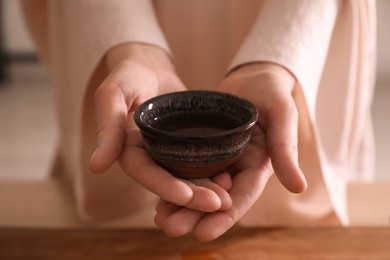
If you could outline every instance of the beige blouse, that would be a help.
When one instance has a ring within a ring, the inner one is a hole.
[[[252,208],[239,222],[243,225],[315,225],[347,224],[346,182],[351,179],[365,179],[371,177],[373,170],[373,146],[370,111],[374,81],[375,55],[375,2],[371,0],[245,0],[203,0],[191,1],[169,0],[59,0],[55,1],[39,0],[23,0],[24,11],[42,58],[46,61],[53,80],[61,140],[59,150],[67,172],[73,179],[80,216],[87,220],[97,220],[130,213],[135,210],[152,206],[156,196],[150,194],[122,173],[116,164],[104,175],[92,175],[88,169],[88,160],[95,147],[95,128],[93,114],[93,92],[108,72],[101,61],[107,51],[114,46],[126,42],[142,42],[158,46],[171,55],[175,61],[179,75],[189,88],[213,88],[233,68],[246,63],[261,61],[277,63],[291,71],[298,80],[301,90],[294,96],[300,113],[299,132],[299,160],[309,185],[307,191],[298,195],[288,192],[272,177],[263,194]]]

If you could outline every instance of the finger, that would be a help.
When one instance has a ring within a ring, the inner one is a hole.
[[[156,207],[156,215],[154,219],[156,225],[164,230],[164,231],[168,236],[175,237],[181,236],[191,232],[199,221],[201,220],[206,213],[201,211],[192,210],[188,208],[184,208],[167,202],[160,199]],[[197,185],[202,185],[206,186],[210,188],[206,179],[204,180],[197,180],[195,181]],[[229,209],[231,205],[231,200],[229,196]]]
[[[223,172],[223,173],[216,175],[212,177],[211,176],[211,180],[227,191],[231,191],[230,190],[232,187],[232,180],[231,175],[227,172]]]
[[[228,192],[217,184],[213,182],[209,178],[205,178],[201,179],[194,179],[190,181],[185,181],[193,191],[193,198],[191,202],[185,206],[189,208],[205,212],[213,212],[217,210],[226,210],[230,208],[232,204],[232,201]]]
[[[103,83],[95,93],[95,104],[97,132],[97,147],[90,160],[90,168],[92,172],[101,173],[109,169],[110,166],[114,163],[121,153],[125,139],[125,132],[127,117],[127,112],[128,110],[125,99],[122,92],[117,88],[115,84],[111,85]]]
[[[157,195],[164,200],[180,206],[187,206],[193,199],[193,191],[188,185],[181,180],[173,176],[154,162],[143,148],[133,147],[128,149],[125,148],[123,158],[132,158],[132,160],[128,160],[120,159],[119,162],[122,168],[126,174],[142,186],[151,192]]]
[[[180,206],[184,206],[190,203],[193,198],[193,191],[189,186],[180,179],[173,176],[168,172],[157,164],[149,156],[144,148],[142,148],[142,138],[139,132],[134,129],[130,129],[127,134],[131,137],[127,139],[132,142],[136,142],[139,146],[127,143],[123,151],[121,156],[118,160],[124,172],[135,181],[148,190],[157,195],[162,199],[166,201]]]
[[[171,237],[177,237],[182,236],[193,231],[193,230],[196,225],[207,213],[186,208],[182,208],[171,215],[165,219],[164,223],[162,228],[167,235]]]
[[[185,208],[160,200],[156,206],[156,215],[154,219],[157,226],[164,230],[167,235],[171,237],[175,237],[182,236],[192,231],[197,223],[199,222],[206,213]]]
[[[165,201],[161,199],[160,198],[156,205],[156,214],[154,218],[154,221],[157,226],[161,228],[163,228],[164,224],[164,221],[171,215],[175,212],[182,208],[182,207]]]
[[[201,219],[194,229],[194,234],[199,241],[205,242],[210,241],[220,236],[233,226],[250,208],[255,202],[263,191],[268,180],[272,174],[272,170],[268,163],[263,163],[262,166],[256,169],[249,169],[238,174],[234,178],[234,184],[232,189],[230,192],[233,202],[233,206],[227,211],[218,211],[207,215]]]
[[[306,188],[307,184],[304,176],[299,166],[298,159],[298,113],[291,95],[287,95],[274,102],[273,106],[269,108],[267,119],[267,125],[265,126],[267,135],[267,144],[269,153],[275,173],[281,183],[290,191],[296,193],[303,192]]]

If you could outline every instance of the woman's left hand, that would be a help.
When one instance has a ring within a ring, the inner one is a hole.
[[[199,241],[209,241],[218,237],[232,226],[251,208],[263,191],[271,175],[275,173],[281,183],[291,192],[299,193],[305,190],[306,186],[305,178],[299,167],[297,147],[298,115],[292,94],[296,83],[295,78],[286,70],[278,65],[265,63],[257,63],[243,66],[232,73],[220,84],[218,90],[230,93],[248,99],[255,104],[259,112],[259,119],[253,130],[250,142],[239,160],[228,169],[229,174],[223,174],[225,182],[232,185],[219,184],[218,176],[214,177],[214,182],[229,191],[233,204],[228,210],[209,213],[193,210],[175,205],[162,200],[157,204],[155,223],[169,235],[178,237],[192,231]],[[230,182],[225,179],[231,178]]]

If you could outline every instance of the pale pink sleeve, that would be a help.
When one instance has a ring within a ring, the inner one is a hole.
[[[353,1],[321,0],[266,0],[253,27],[233,60],[231,69],[246,63],[262,61],[274,62],[285,67],[293,73],[301,85],[310,116],[322,173],[322,179],[332,206],[341,223],[348,224],[347,196],[347,181],[352,176],[366,176],[373,173],[374,153],[370,108],[375,75],[375,1]],[[308,209],[308,205],[301,200],[302,209]],[[297,208],[297,203],[285,204]],[[315,205],[310,212],[315,213],[317,209]],[[309,194],[307,201],[313,201]],[[313,186],[313,181],[305,194]],[[316,203],[323,206],[323,202]]]
[[[83,68],[82,83],[84,85],[98,63],[109,49],[117,45],[128,42],[137,42],[151,44],[159,47],[168,52],[170,52],[168,45],[158,23],[155,13],[153,2],[150,0],[116,0],[112,1],[102,0],[69,0],[65,1],[49,1],[49,27],[51,28],[52,44],[52,51],[56,52],[69,58],[69,63],[73,63]]]
[[[273,62],[282,65],[292,72],[310,97],[315,96],[322,72],[333,30],[336,21],[340,3],[336,0],[291,0],[287,1],[283,0],[269,0],[264,2],[258,17],[235,57],[230,67],[231,70],[242,64],[261,61]]]
[[[67,13],[74,13],[72,18],[78,20],[84,31],[80,31],[79,38],[90,37],[98,44],[102,44],[109,46],[126,42],[139,42],[151,44],[158,46],[169,52],[168,46],[157,20],[153,4],[151,0],[117,0],[113,1],[101,0],[88,0],[78,1],[70,0],[63,4],[68,8]],[[77,31],[80,28],[73,28]]]

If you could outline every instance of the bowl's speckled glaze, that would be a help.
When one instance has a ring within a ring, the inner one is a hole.
[[[237,160],[250,139],[252,126],[256,123],[258,115],[256,107],[250,102],[241,98],[226,93],[210,91],[185,91],[171,93],[155,97],[141,104],[136,111],[134,118],[143,136],[146,148],[150,156],[162,166],[166,168],[174,175],[185,178],[199,178],[210,177],[226,170],[226,168]]]

